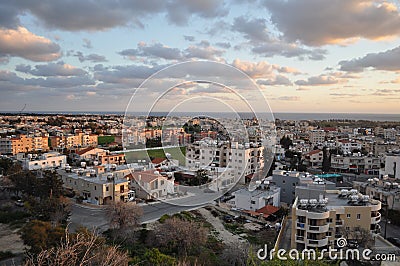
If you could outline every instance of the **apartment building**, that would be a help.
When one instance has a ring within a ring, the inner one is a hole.
[[[372,156],[363,156],[359,155],[355,156],[348,156],[336,155],[331,157],[331,168],[339,172],[363,173],[368,174],[375,175],[379,174],[379,171],[381,163],[380,158]]]
[[[66,160],[66,156],[61,154],[57,152],[50,152],[48,153],[43,154],[39,155],[36,155],[28,154],[27,157],[19,160],[21,162],[23,169],[30,170],[50,169],[53,168],[63,168],[65,167],[67,162]]]
[[[400,187],[399,183],[395,182],[396,179],[390,178],[386,177],[382,179],[376,178],[371,178],[366,181],[368,182],[353,181],[353,188],[358,190],[361,193],[370,196],[370,198],[375,199],[380,201],[384,204],[390,209],[396,209],[400,210]]]
[[[245,177],[250,176],[255,173],[257,169],[262,169],[264,166],[263,153],[264,147],[250,143],[242,144],[236,143],[238,142],[217,144],[216,141],[208,142],[201,141],[187,146],[186,153],[186,166],[193,169],[202,168],[213,165],[217,167],[226,167],[243,174],[238,182],[245,183]]]
[[[306,164],[312,167],[319,166],[321,166],[323,161],[323,151],[318,149],[309,152],[303,155],[303,159],[305,160]]]
[[[392,153],[391,154],[387,154],[385,160],[385,174],[389,175],[391,177],[398,179],[400,179],[400,154]]]
[[[42,151],[49,151],[48,141],[48,137],[44,136],[34,136],[20,135],[15,137],[0,138],[0,153],[5,154],[10,154],[15,155],[19,153],[35,152]]]
[[[379,211],[381,208],[381,202],[377,200],[372,199],[368,196],[360,194],[357,190],[326,190],[321,193],[318,198],[297,197],[292,207],[292,216],[291,247],[298,250],[309,249],[322,249],[330,247],[334,248],[337,239],[344,236],[345,232],[353,232],[362,228],[371,234],[380,232],[379,224],[381,217]]]
[[[326,132],[323,130],[311,130],[309,133],[309,141],[314,145],[318,145],[316,144],[323,143],[325,140]]]
[[[347,140],[342,140],[338,141],[338,145],[341,150],[344,154],[349,154],[353,152],[355,150],[361,150],[362,148],[362,144],[358,142],[352,141],[345,139]]]
[[[109,171],[99,175],[92,171],[83,172],[81,169],[78,173],[75,173],[62,175],[63,186],[68,189],[72,189],[78,196],[82,196],[84,200],[90,203],[100,205],[121,201],[127,201],[134,196],[134,192],[129,190],[129,180],[123,177],[119,178]]]
[[[53,150],[54,149],[61,148],[61,149],[65,148],[69,149],[73,148],[86,147],[91,146],[96,147],[98,144],[98,137],[96,134],[92,134],[79,132],[80,133],[74,134],[69,134],[61,136],[51,136],[50,139],[50,144]]]
[[[392,128],[390,129],[384,129],[384,134],[383,134],[385,139],[390,140],[396,140],[397,135],[398,133],[396,129]]]

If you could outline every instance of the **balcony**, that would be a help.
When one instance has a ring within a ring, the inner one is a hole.
[[[309,232],[318,233],[324,233],[329,231],[329,224],[325,224],[327,225],[319,225],[313,226],[315,225],[310,225],[308,226],[308,230]]]
[[[342,227],[344,223],[344,222],[341,218],[340,220],[336,220],[335,226],[338,227]]]
[[[299,216],[304,216],[309,219],[325,219],[329,218],[329,214],[330,214],[328,210],[324,211],[316,211],[310,210],[296,209],[296,215]]]
[[[296,229],[300,229],[305,230],[306,226],[305,228],[305,223],[303,223],[297,222],[296,225]]]
[[[307,239],[306,242],[307,248],[308,246],[313,247],[322,247],[328,245],[328,237],[326,237],[324,238],[319,240],[313,239]]]
[[[371,224],[378,224],[381,220],[381,215],[378,211],[377,215],[371,217]]]
[[[300,236],[296,235],[296,242],[303,243],[305,243],[305,239],[304,236]]]

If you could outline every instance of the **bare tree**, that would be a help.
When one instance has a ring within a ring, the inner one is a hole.
[[[364,247],[370,247],[373,243],[373,239],[371,233],[367,230],[363,228],[359,227],[356,227],[352,228],[344,228],[340,230],[340,233],[347,239],[353,240],[357,241],[358,244]]]
[[[156,235],[158,242],[161,246],[165,246],[176,250],[178,254],[185,255],[189,253],[187,252],[193,251],[194,248],[205,244],[207,240],[208,236],[208,230],[199,223],[192,221],[188,221],[179,219],[174,217],[166,220],[160,227]]]
[[[221,255],[222,260],[227,263],[225,264],[228,265],[236,265],[240,266],[242,265],[246,265],[248,259],[249,251],[249,245],[245,243],[241,242],[235,242],[237,243],[232,243],[228,244],[224,250]]]
[[[122,229],[126,229],[130,227],[136,228],[140,224],[140,220],[143,214],[143,209],[139,206],[132,202],[119,202],[113,203],[108,206],[107,212],[109,219],[111,228]]]
[[[43,250],[38,255],[29,255],[25,262],[25,266],[43,266],[51,265],[68,266],[73,265],[88,266],[97,265],[104,266],[109,265],[113,266],[122,265],[128,265],[129,257],[127,253],[120,251],[117,247],[105,245],[105,241],[94,234],[89,232],[80,232],[73,235],[69,235],[67,229],[65,233],[65,238],[62,239],[60,245],[54,248]]]

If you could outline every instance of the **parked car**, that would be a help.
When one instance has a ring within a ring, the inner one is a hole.
[[[347,244],[347,247],[353,249],[357,249],[359,246],[358,242],[354,240],[349,240]]]

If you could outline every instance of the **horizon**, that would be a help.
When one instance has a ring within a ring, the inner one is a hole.
[[[389,0],[321,2],[316,0],[264,1],[256,0],[251,2],[222,0],[209,2],[181,1],[154,4],[113,2],[113,9],[103,3],[65,2],[61,1],[44,4],[4,2],[0,5],[7,13],[0,22],[0,86],[2,93],[0,104],[3,110],[18,112],[26,106],[26,110],[88,110],[126,110],[132,95],[142,88],[144,92],[134,108],[147,110],[146,105],[153,103],[156,94],[161,95],[161,83],[153,83],[151,87],[141,88],[149,79],[164,69],[188,62],[218,62],[234,68],[243,73],[254,82],[254,89],[243,83],[245,77],[224,77],[224,72],[213,71],[203,76],[205,68],[200,68],[188,75],[183,75],[189,68],[172,73],[161,81],[174,90],[176,101],[184,101],[184,96],[213,98],[234,108],[239,101],[224,89],[234,89],[245,100],[262,98],[254,95],[256,87],[274,112],[285,113],[346,113],[399,114],[400,84],[400,7],[398,1]],[[213,75],[224,88],[202,84],[191,84],[192,80]],[[209,101],[193,107],[195,111],[222,108]],[[167,108],[168,104],[164,102],[159,108]],[[169,77],[174,77],[179,77],[172,83]],[[312,10],[321,10],[322,16]]]

